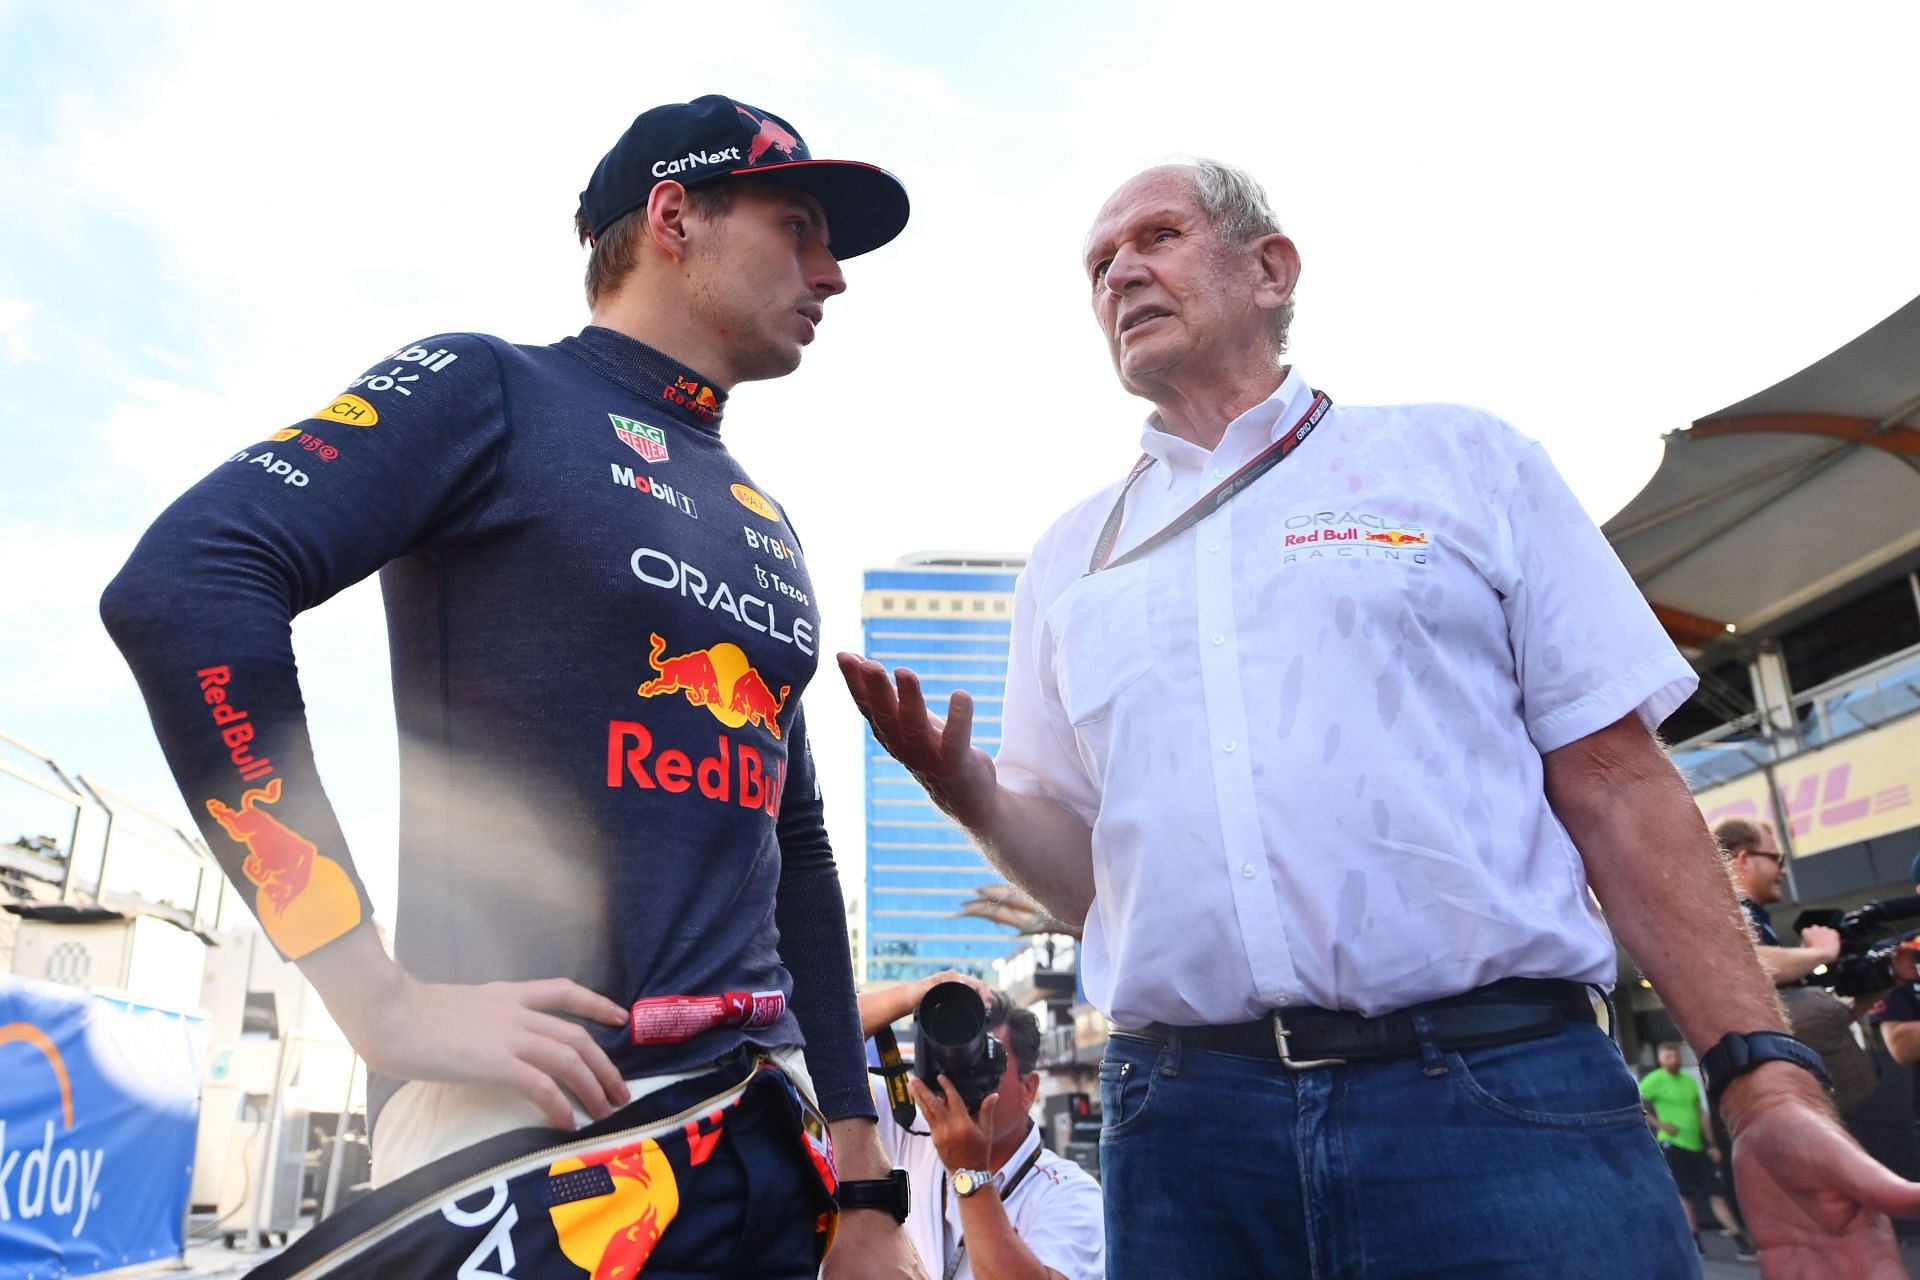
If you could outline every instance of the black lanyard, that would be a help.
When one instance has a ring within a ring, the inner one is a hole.
[[[1168,525],[1115,560],[1108,560],[1124,519],[1125,502],[1134,483],[1154,464],[1154,458],[1143,455],[1130,473],[1098,539],[1087,570],[1087,576],[1139,559],[1217,511],[1248,485],[1289,456],[1312,433],[1333,403],[1324,392],[1315,391],[1313,403],[1293,428],[1209,492]]]
[[[1012,1176],[1000,1194],[1003,1205],[1009,1202],[1016,1188],[1039,1159],[1043,1145],[1036,1141],[1035,1149]],[[966,1247],[963,1235],[946,1265],[943,1280],[954,1280],[965,1255]],[[941,1187],[941,1236],[943,1245],[947,1228],[946,1216],[948,1179],[943,1172]]]

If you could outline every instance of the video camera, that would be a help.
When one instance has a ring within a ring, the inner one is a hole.
[[[933,985],[915,1011],[915,1049],[913,1070],[936,1094],[940,1092],[938,1077],[943,1074],[951,1081],[970,1114],[976,1114],[984,1098],[995,1091],[1006,1068],[1008,1054],[999,1040],[987,1031],[987,1008],[975,989],[963,982],[949,981]]]
[[[1793,924],[1797,932],[1816,925],[1834,929],[1840,935],[1841,953],[1838,959],[1809,978],[1838,996],[1849,997],[1872,994],[1897,985],[1920,982],[1920,934],[1881,937],[1882,926],[1920,918],[1920,894],[1905,897],[1874,901],[1849,911],[1818,909],[1803,911]]]

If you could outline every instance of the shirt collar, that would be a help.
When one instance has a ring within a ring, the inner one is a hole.
[[[664,415],[680,423],[717,434],[728,394],[713,387],[703,375],[656,349],[614,329],[589,325],[576,336],[564,339],[557,344],[621,387],[654,403]]]
[[[1257,439],[1259,445],[1248,451],[1248,456],[1274,441],[1293,426],[1311,392],[1299,371],[1290,366],[1281,384],[1267,399],[1252,407],[1229,423],[1216,450],[1211,451],[1162,429],[1157,411],[1149,415],[1142,428],[1141,447],[1145,454],[1156,461],[1162,487],[1169,486],[1177,473],[1200,471],[1214,454]]]
[[[994,1173],[1001,1183],[999,1190],[1003,1196],[1006,1192],[1005,1179],[1021,1168],[1029,1156],[1033,1154],[1033,1149],[1040,1144],[1040,1133],[1039,1126],[1030,1122],[1026,1138],[1010,1157]]]

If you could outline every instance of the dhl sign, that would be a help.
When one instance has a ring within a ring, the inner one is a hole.
[[[1842,742],[1797,755],[1774,766],[1780,801],[1791,827],[1793,852],[1801,856],[1834,849],[1920,824],[1920,808],[1915,802],[1920,780],[1920,716],[1912,716],[1885,727],[1847,738]],[[1730,817],[1773,822],[1776,813],[1768,795],[1765,772],[1759,771],[1699,792],[1695,797],[1710,826]]]

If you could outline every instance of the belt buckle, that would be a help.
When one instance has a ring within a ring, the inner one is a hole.
[[[1283,1013],[1275,1009],[1271,1014],[1275,1040],[1280,1062],[1291,1071],[1299,1071],[1321,1067],[1347,1064],[1347,1059],[1334,1057],[1311,1059],[1296,1059],[1291,1055],[1289,1043],[1291,1033],[1285,1026]]]

